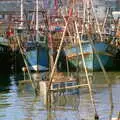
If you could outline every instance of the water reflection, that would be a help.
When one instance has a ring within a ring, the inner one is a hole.
[[[84,119],[89,120],[93,120],[94,118],[93,107],[91,106],[91,102],[89,94],[87,89],[80,89],[80,95],[59,95],[55,96],[53,101],[52,103],[52,107],[51,111],[47,111],[45,102],[44,101],[44,97],[40,96],[36,97],[33,89],[30,83],[19,86],[18,83],[19,76],[16,76],[12,75],[10,76],[1,76],[0,79],[2,81],[0,85],[0,120],[51,120],[80,120]],[[93,91],[95,100],[96,109],[98,114],[100,118],[100,120],[109,120],[109,116],[111,108],[110,107],[109,94],[109,90],[106,85],[106,81],[104,80],[103,73],[95,73],[95,80],[93,81],[94,85],[95,83]],[[120,93],[119,95],[120,87],[120,74],[119,72],[117,73],[109,73],[110,78],[112,79],[111,81],[112,85],[113,101],[114,105],[112,117],[116,117],[117,116],[119,111],[120,111]],[[24,78],[19,78],[22,79]]]
[[[0,91],[2,91],[7,90],[10,84],[10,82],[9,75],[5,74],[1,74],[3,75],[0,75],[1,76],[0,79]]]

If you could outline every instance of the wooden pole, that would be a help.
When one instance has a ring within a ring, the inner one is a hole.
[[[67,22],[63,32],[62,38],[60,44],[59,49],[58,47],[58,52],[56,57],[55,62],[53,66],[53,67],[50,77],[50,81],[48,87],[48,91],[50,89],[53,77],[54,73],[58,60],[60,54],[61,48],[62,50],[62,46],[64,39],[64,38],[66,31],[68,23],[69,22]]]
[[[105,23],[106,23],[109,11],[109,9],[107,9],[107,12],[103,23],[102,30],[103,34],[104,33]]]
[[[72,36],[68,28],[67,27],[67,31],[70,37],[71,43],[73,44]],[[67,23],[67,22],[64,16],[63,16],[65,23],[66,25]]]
[[[85,72],[88,85],[90,95],[92,104],[94,108],[95,111],[94,111],[96,114],[96,110],[93,97],[92,92],[92,90],[90,82],[88,75],[88,72],[86,66],[84,57],[83,52],[82,46],[79,34],[76,21],[75,22],[75,26],[77,34],[77,37],[79,44],[81,55],[84,68]]]
[[[33,79],[32,78],[28,65],[24,56],[24,53],[21,47],[21,45],[18,37],[16,35],[16,37],[20,51],[22,55],[25,65],[27,69],[29,78],[32,82],[32,86],[36,91],[35,83]]]

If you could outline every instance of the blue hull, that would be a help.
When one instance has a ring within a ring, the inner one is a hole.
[[[48,49],[43,47],[39,47],[39,49],[35,48],[37,49],[32,49],[27,51],[26,53],[26,57],[29,67],[30,70],[33,71],[47,71],[49,67],[48,53]]]
[[[111,70],[115,67],[114,58],[114,54],[110,53],[107,51],[108,47],[110,47],[110,45],[102,42],[98,43],[95,43],[95,48],[97,52],[97,54],[98,54],[103,65],[106,70]],[[93,70],[101,70],[101,67],[98,61],[98,59],[97,59],[95,54],[93,54]]]
[[[109,46],[110,45],[103,42],[97,42],[93,44],[95,45],[94,46],[104,67],[106,68],[104,69],[110,69],[114,68],[114,56],[112,54],[108,53],[107,49]],[[96,71],[101,70],[101,67],[92,48],[92,44],[91,46],[90,42],[85,42],[87,43],[82,43],[82,47],[85,60],[85,63],[88,70]],[[68,59],[69,67],[70,69],[77,68],[79,66],[83,68],[82,62],[81,55],[80,51],[79,46],[73,46],[75,47],[68,48],[64,50],[64,54]]]

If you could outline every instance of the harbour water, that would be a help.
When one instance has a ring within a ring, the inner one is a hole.
[[[91,105],[90,97],[87,89],[81,89],[80,91],[80,95],[68,95],[68,96],[63,94],[61,95],[59,94],[55,99],[53,103],[53,108],[51,111],[47,111],[46,106],[42,97],[40,96],[35,96],[34,90],[33,89],[30,83],[22,85],[21,87],[18,83],[19,79],[23,79],[23,76],[19,75],[1,75],[0,78],[0,120],[80,120],[84,119],[85,120],[93,120],[94,117],[93,112],[93,108]],[[113,104],[113,108],[111,112],[111,103],[109,99],[109,92],[110,92],[107,86],[107,82],[105,81],[104,76],[102,72],[96,72],[98,73],[94,73],[94,78],[95,78],[93,82],[94,84],[93,93],[95,101],[96,110],[100,120],[109,120],[110,113],[112,112],[112,117],[118,117],[118,112],[120,112],[120,92],[119,94],[120,88],[120,72],[108,72],[109,77],[111,81],[112,86]]]

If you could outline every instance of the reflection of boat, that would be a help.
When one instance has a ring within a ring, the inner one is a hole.
[[[10,71],[11,64],[10,59],[10,54],[11,50],[9,44],[8,45],[8,40],[3,37],[0,37],[0,73],[5,73]]]

